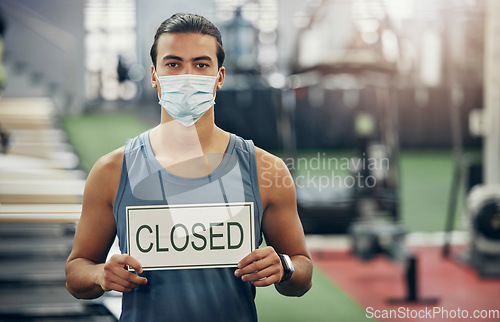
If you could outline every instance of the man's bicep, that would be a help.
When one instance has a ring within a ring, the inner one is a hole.
[[[263,229],[267,244],[273,246],[278,252],[287,254],[291,256],[296,255],[303,255],[309,257],[305,244],[304,233],[297,210],[295,187],[291,176],[287,169],[278,167],[275,178],[277,178],[274,185],[269,192],[265,192],[269,195],[268,204],[265,210],[263,220]]]
[[[110,187],[110,181],[106,173],[106,167],[96,164],[89,175],[85,187],[81,216],[77,226],[72,253],[69,258],[85,258],[97,263],[104,262],[116,234],[116,223],[113,214],[110,202],[112,185]]]

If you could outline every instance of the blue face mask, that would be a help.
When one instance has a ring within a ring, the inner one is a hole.
[[[159,104],[176,120],[185,126],[191,126],[215,104],[215,98],[213,92],[217,76],[208,76],[185,74],[181,75],[165,76],[159,77],[155,74],[159,82],[161,91],[161,97],[159,97]]]

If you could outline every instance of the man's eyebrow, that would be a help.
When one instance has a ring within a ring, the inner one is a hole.
[[[198,61],[205,60],[212,61],[212,58],[208,56],[199,56],[201,57],[197,57],[193,58],[193,61]]]
[[[181,57],[173,55],[167,55],[163,57],[163,61],[173,59],[173,60],[184,61]],[[200,56],[192,59],[193,62],[205,60],[210,61],[212,61],[212,58],[209,56]]]
[[[166,60],[167,60],[171,59],[180,61],[184,61],[183,60],[181,57],[173,55],[167,55],[163,57],[164,62]]]

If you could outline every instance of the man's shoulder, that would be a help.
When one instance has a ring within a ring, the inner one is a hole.
[[[93,171],[114,171],[121,170],[122,162],[123,162],[124,146],[119,148],[104,155],[97,160],[92,170]]]
[[[257,175],[258,173],[259,188],[264,208],[273,203],[277,203],[282,202],[279,200],[289,200],[289,198],[295,198],[293,178],[284,160],[277,156],[263,149],[256,147]]]
[[[279,157],[263,149],[256,146],[255,148],[256,154],[257,167],[260,172],[265,171],[282,172],[288,172],[288,169],[284,161]]]
[[[107,205],[112,205],[117,191],[121,176],[123,152],[123,146],[103,156],[96,161],[88,176],[85,191],[85,193],[90,200],[104,201]],[[84,196],[84,203],[86,199]]]
[[[278,163],[281,159],[277,156],[257,146],[255,146],[256,155],[257,159],[263,159],[273,161],[278,161]]]

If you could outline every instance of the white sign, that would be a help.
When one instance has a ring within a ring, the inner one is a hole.
[[[139,206],[127,207],[127,244],[128,254],[140,262],[144,270],[200,268],[229,267],[236,267],[239,261],[255,249],[253,203],[247,202],[245,203],[224,203],[189,205]]]

